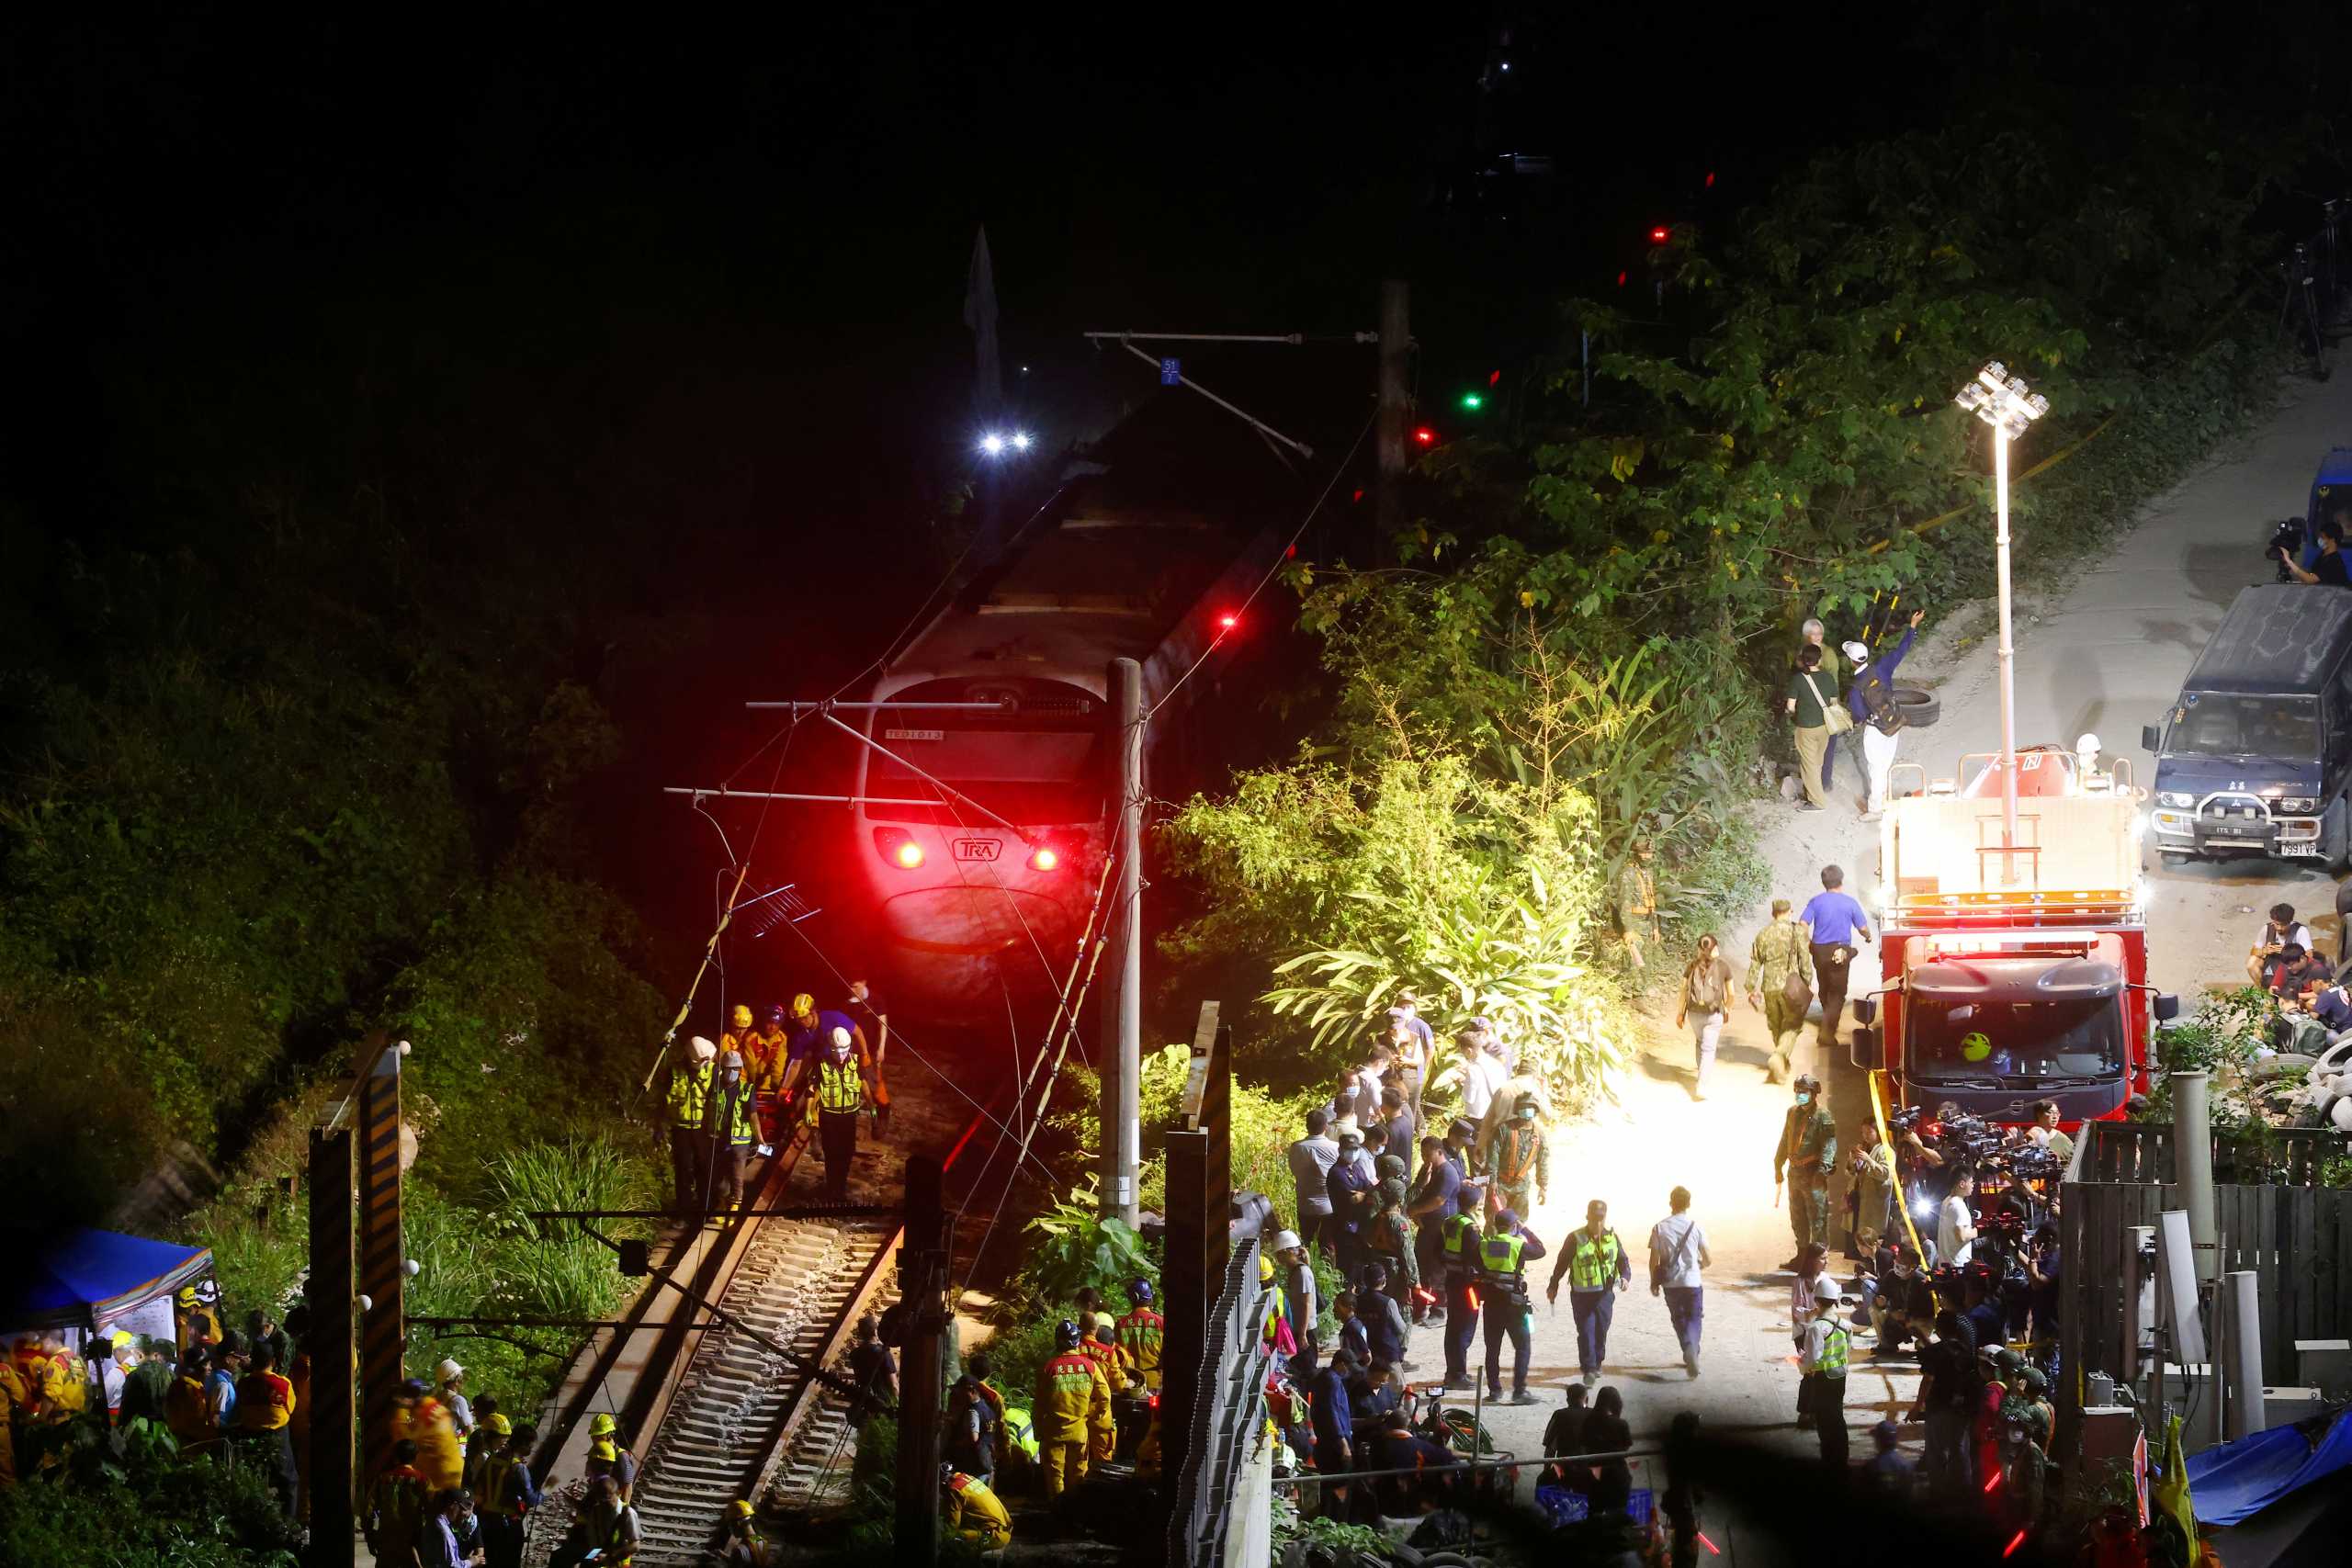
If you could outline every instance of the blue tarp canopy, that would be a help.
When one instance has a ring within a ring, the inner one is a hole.
[[[0,1330],[70,1327],[92,1330],[145,1302],[210,1273],[212,1258],[209,1248],[189,1247],[96,1229],[80,1228],[62,1233],[0,1285]]]
[[[2314,1421],[2263,1432],[2208,1450],[2186,1461],[2191,1495],[2198,1520],[2218,1526],[2235,1525],[2268,1505],[2352,1463],[2352,1412],[2340,1411],[2324,1425]]]

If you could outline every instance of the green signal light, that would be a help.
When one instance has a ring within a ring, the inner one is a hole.
[[[1468,391],[1461,395],[1461,405],[1464,410],[1476,411],[1484,407],[1484,396],[1476,391]]]

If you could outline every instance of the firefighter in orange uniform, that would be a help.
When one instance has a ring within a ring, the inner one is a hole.
[[[1099,1362],[1081,1349],[1082,1336],[1077,1324],[1065,1319],[1057,1328],[1057,1353],[1039,1369],[1032,1414],[1045,1472],[1047,1497],[1057,1497],[1082,1482],[1087,1472],[1091,1430],[1099,1417],[1108,1419],[1111,1391]]]
[[[1164,1319],[1152,1310],[1153,1288],[1148,1280],[1136,1278],[1127,1287],[1132,1311],[1117,1322],[1117,1338],[1132,1376],[1152,1393],[1159,1392],[1161,1377],[1161,1349],[1164,1337]]]

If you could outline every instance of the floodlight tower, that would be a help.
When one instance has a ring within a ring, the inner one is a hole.
[[[2003,795],[2003,849],[2016,850],[2017,794],[2008,502],[2008,450],[2010,443],[2048,410],[2047,399],[2031,392],[2023,379],[2012,377],[1998,361],[1988,364],[1955,398],[1958,406],[1974,412],[1994,430],[1996,522],[1996,567],[1999,622],[1998,665],[2001,693]],[[2003,854],[2005,881],[2015,881],[2015,854]]]

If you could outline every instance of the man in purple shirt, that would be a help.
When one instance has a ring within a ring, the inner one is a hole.
[[[1842,890],[1843,870],[1835,864],[1824,867],[1821,877],[1824,891],[1815,896],[1802,910],[1799,920],[1808,928],[1810,951],[1817,975],[1822,1017],[1817,1037],[1825,1054],[1837,1048],[1840,1019],[1847,993],[1849,965],[1860,942],[1871,940],[1865,911],[1858,901]]]

